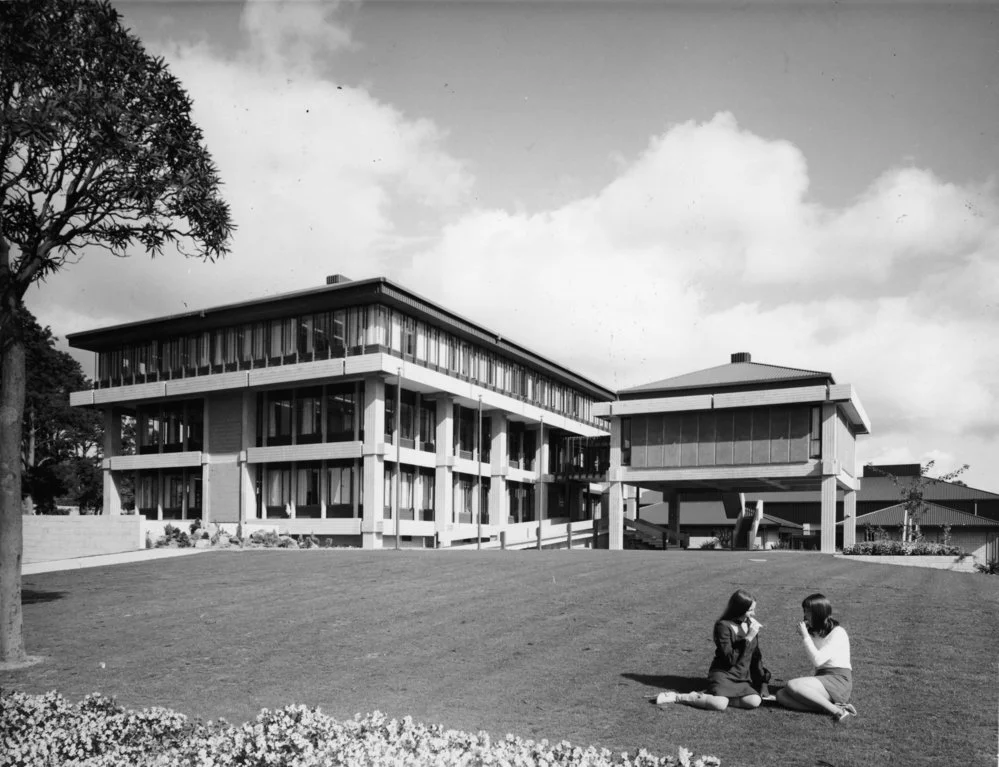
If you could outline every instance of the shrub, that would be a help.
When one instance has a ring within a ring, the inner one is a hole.
[[[975,568],[977,572],[987,574],[999,575],[999,560],[994,559],[986,563],[976,563]]]
[[[719,540],[716,538],[712,538],[702,542],[699,546],[699,549],[716,549],[719,544]]]
[[[510,736],[494,741],[486,732],[469,733],[416,723],[409,717],[389,720],[378,711],[346,721],[338,721],[316,710],[293,704],[282,709],[261,711],[255,721],[236,726],[224,722],[200,724],[167,709],[155,708],[136,712],[126,710],[110,699],[94,694],[75,707],[53,691],[44,695],[0,692],[0,729],[4,734],[4,764],[72,764],[105,767],[143,764],[170,767],[193,765],[293,765],[301,767],[341,764],[363,767],[386,764],[410,766],[488,764],[528,765],[543,764],[583,767],[717,767],[721,761],[708,755],[695,759],[687,749],[680,748],[678,756],[656,756],[644,750],[616,755],[605,749],[575,747],[565,740],[554,745]]]
[[[156,547],[171,547],[186,548],[192,546],[191,538],[182,530],[168,523],[164,529],[164,536],[156,541]]]
[[[859,542],[853,546],[844,547],[843,553],[853,555],[918,555],[949,556],[965,556],[963,550],[958,546],[935,543],[929,543],[921,540],[906,542],[899,540],[883,539],[879,540]]]

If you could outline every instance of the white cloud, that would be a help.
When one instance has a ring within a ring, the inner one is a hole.
[[[613,388],[635,385],[727,362],[731,352],[750,351],[757,361],[832,372],[839,382],[854,383],[876,427],[860,455],[905,453],[919,458],[938,453],[974,463],[977,452],[982,479],[999,453],[984,438],[999,433],[999,347],[990,341],[997,329],[999,216],[994,187],[950,184],[919,168],[888,169],[848,206],[828,209],[809,199],[807,165],[800,151],[788,142],[762,138],[740,128],[730,114],[720,114],[704,124],[686,123],[669,128],[602,190],[557,209],[536,214],[480,209],[445,227],[437,244],[418,253],[401,280]]]

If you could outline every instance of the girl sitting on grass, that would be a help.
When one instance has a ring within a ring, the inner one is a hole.
[[[749,593],[740,589],[731,596],[726,609],[714,626],[715,655],[709,669],[707,689],[703,692],[679,693],[671,690],[660,693],[655,700],[657,705],[680,703],[707,710],[723,711],[730,705],[738,708],[753,709],[758,708],[764,698],[769,699],[767,684],[771,674],[763,665],[757,637],[762,626],[755,618],[756,601]]]
[[[824,595],[816,593],[809,596],[802,602],[803,620],[797,625],[805,648],[814,668],[813,676],[792,679],[777,693],[776,700],[782,705],[793,710],[826,713],[832,716],[834,723],[840,723],[849,716],[857,714],[856,708],[849,703],[852,691],[852,672],[849,638],[846,631],[831,617],[832,609],[831,603]]]

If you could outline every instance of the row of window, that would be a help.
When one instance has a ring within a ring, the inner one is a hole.
[[[138,406],[135,418],[135,428],[139,454],[147,454],[203,450],[204,404],[203,400],[189,400],[187,401],[173,401]],[[130,445],[126,451],[130,452]]]
[[[591,422],[592,398],[518,363],[486,350],[451,333],[385,306],[365,306],[241,325],[125,346],[98,355],[98,384],[104,387],[327,359],[384,350],[479,383],[581,421]]]
[[[355,382],[297,389],[266,391],[257,394],[256,446],[272,446],[358,440],[363,440],[363,416],[364,382]]]
[[[135,489],[135,506],[140,514],[151,520],[184,520],[202,519],[202,471],[198,469],[160,471],[143,471],[138,473]]]

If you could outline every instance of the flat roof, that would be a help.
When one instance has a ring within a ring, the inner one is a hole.
[[[467,340],[481,344],[583,391],[599,400],[613,400],[615,392],[557,363],[383,277],[352,280],[181,313],[125,323],[66,335],[70,347],[99,352],[169,334],[183,335],[243,323],[277,319],[295,314],[306,314],[377,303],[400,309],[433,325],[444,328]]]

